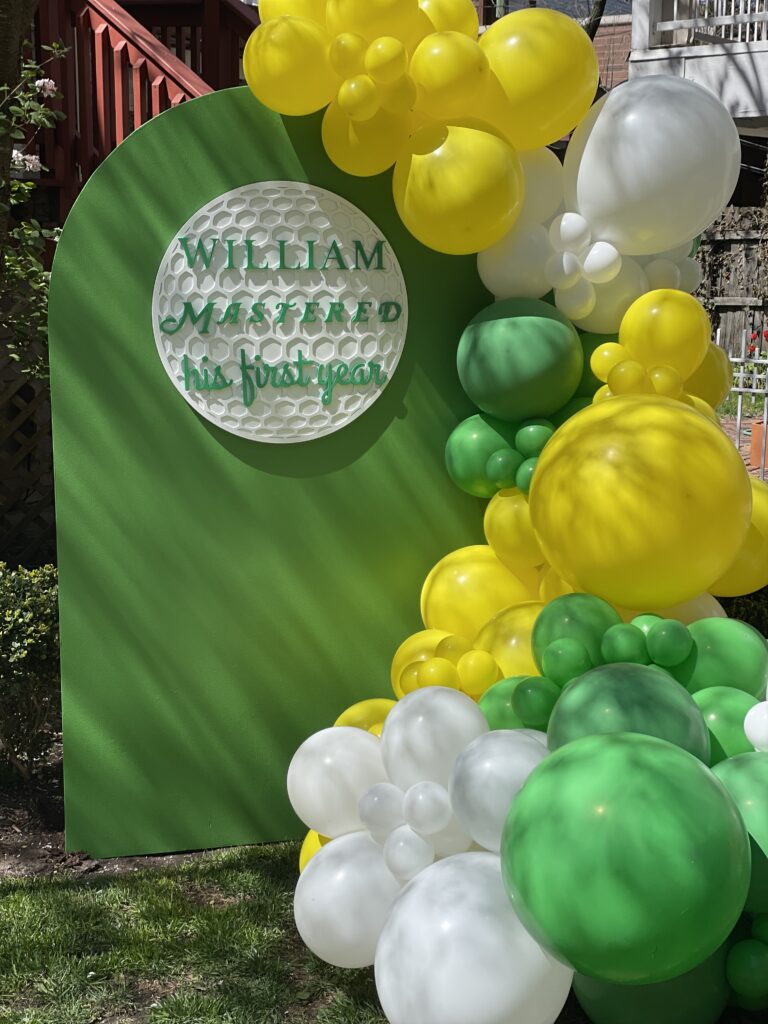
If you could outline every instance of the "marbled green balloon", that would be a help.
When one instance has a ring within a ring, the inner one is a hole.
[[[605,663],[601,653],[601,641],[606,630],[622,621],[620,615],[610,604],[598,597],[582,593],[559,596],[544,607],[536,621],[532,635],[532,649],[537,666],[541,670],[543,652],[552,641],[567,638],[577,640],[584,645],[594,666]]]
[[[748,624],[735,619],[715,617],[700,620],[689,625],[688,630],[694,641],[694,648],[684,661],[670,670],[675,677],[693,693],[705,688],[715,686],[729,686],[746,692],[759,699],[764,698],[768,681],[768,647],[765,640],[759,632]]]
[[[728,758],[753,751],[753,747],[747,738],[744,729],[744,720],[748,711],[758,703],[756,699],[743,691],[730,687],[719,686],[703,689],[693,694],[693,699],[701,711],[710,734],[710,765],[715,765]]]
[[[448,439],[445,452],[446,467],[453,482],[464,491],[477,497],[491,498],[498,489],[497,484],[488,477],[487,468],[490,457],[500,450],[512,446],[516,430],[515,426],[478,413],[466,419],[455,428]]]
[[[515,712],[513,706],[513,696],[518,685],[530,677],[524,676],[518,676],[504,679],[496,683],[484,692],[478,702],[478,706],[485,717],[491,730],[524,728],[524,723]]]
[[[742,816],[751,840],[752,854],[751,883],[746,902],[746,909],[751,913],[759,914],[768,913],[768,752],[751,752],[732,757],[716,765],[712,770],[732,796]]]

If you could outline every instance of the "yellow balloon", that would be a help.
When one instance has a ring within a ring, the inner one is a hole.
[[[719,425],[720,421],[714,409],[706,402],[697,396],[685,393],[680,400],[691,406],[715,424]]]
[[[471,0],[419,0],[419,7],[429,20],[434,31],[440,32],[447,31],[460,31],[476,41],[479,31],[479,20],[477,10]]]
[[[423,244],[439,252],[457,255],[474,253],[489,247],[509,231],[518,216],[524,196],[524,177],[519,158],[510,145],[498,136],[474,127],[451,125],[430,125],[416,132],[407,151],[397,160],[393,181],[393,191],[397,210],[407,229]]]
[[[400,678],[405,668],[434,656],[438,644],[450,634],[446,631],[435,629],[426,629],[418,632],[406,638],[398,648],[391,663],[390,678],[393,691],[398,699],[404,695],[400,688]]]
[[[606,382],[612,369],[630,358],[629,352],[622,346],[616,342],[607,342],[594,349],[590,358],[590,367],[595,376],[601,381]]]
[[[282,114],[296,116],[309,114],[326,106],[337,92],[341,81],[329,62],[328,53],[331,40],[326,31],[316,22],[306,18],[285,16],[268,21],[258,27],[248,39],[243,56],[243,69],[248,86],[256,97],[266,106]]]
[[[546,604],[563,595],[573,593],[574,590],[551,566],[546,568],[542,576],[539,589],[539,600]]]
[[[381,173],[393,165],[406,146],[409,133],[409,121],[407,117],[392,114],[382,109],[367,121],[353,122],[334,100],[327,108],[322,123],[322,139],[327,155],[335,165],[345,172],[355,176],[366,177]]]
[[[308,18],[317,22],[324,27],[326,23],[325,17],[326,13],[326,0],[260,0],[258,11],[261,23],[286,15]]]
[[[373,725],[366,731],[380,738],[383,732],[384,724],[385,723],[381,722]]]
[[[514,488],[499,491],[493,497],[486,508],[484,519],[484,531],[487,542],[502,563],[513,572],[542,565],[544,558],[534,532],[527,500],[520,490]]]
[[[661,365],[673,367],[685,379],[692,375],[704,359],[710,342],[711,330],[710,320],[700,302],[691,295],[678,290],[658,289],[643,295],[632,303],[622,319],[619,331],[619,343],[629,351],[631,357],[648,368]]]
[[[345,726],[368,730],[375,724],[383,722],[397,702],[390,699],[380,698],[372,698],[355,703],[343,712],[334,723],[335,727]]]
[[[314,830],[310,830],[303,841],[300,851],[299,862],[299,871],[302,872],[315,854],[325,845],[331,840],[329,838],[321,835]]]
[[[446,659],[456,665],[462,656],[473,649],[470,641],[464,637],[453,635],[449,635],[439,642],[435,650],[435,657]]]
[[[508,105],[507,130],[514,145],[521,151],[541,148],[557,141],[569,133],[587,113],[595,98],[599,77],[598,59],[590,39],[578,23],[564,14],[547,9],[529,8],[506,15],[490,27],[481,38],[481,44]]]
[[[622,395],[654,392],[653,386],[644,366],[635,360],[629,359],[619,363],[612,368],[608,376],[607,386],[613,395]]]
[[[328,29],[332,34],[355,31],[370,41],[384,35],[390,35],[401,38],[411,33],[418,17],[419,11],[417,0],[327,0],[326,9],[326,21]]]
[[[400,675],[399,684],[399,697],[403,697],[419,688],[419,671],[423,663],[420,661],[407,666]]]
[[[648,374],[655,392],[660,395],[675,399],[679,399],[683,393],[683,379],[679,372],[671,367],[667,366],[658,366],[651,369]]]
[[[480,97],[488,82],[490,75],[488,60],[478,42],[459,32],[433,32],[421,42],[411,58],[410,73],[418,88],[417,109],[438,120],[446,121],[476,114]]]
[[[457,667],[461,690],[469,696],[475,699],[479,698],[491,686],[501,678],[501,673],[498,665],[493,657],[489,652],[479,649],[475,649],[466,653],[459,661]]]
[[[490,652],[505,677],[521,675],[539,675],[533,656],[531,646],[531,636],[535,622],[544,605],[539,602],[527,602],[503,610],[488,622],[475,638],[475,647]]]
[[[456,665],[444,658],[434,657],[420,663],[418,670],[418,687],[423,688],[430,686],[441,686],[456,689],[460,688],[460,681]]]
[[[717,409],[727,397],[733,383],[733,368],[726,352],[714,343],[710,342],[703,361],[696,371],[687,380],[685,386],[688,393],[704,400],[712,409]]]
[[[365,68],[368,74],[378,83],[382,85],[390,85],[405,75],[408,69],[408,58],[403,42],[391,36],[382,36],[372,42],[365,53]]]
[[[333,39],[329,51],[329,59],[332,67],[342,79],[346,79],[361,74],[365,71],[365,57],[369,43],[363,37],[355,33],[341,33]]]
[[[727,614],[720,603],[709,593],[703,593],[683,603],[668,608],[651,608],[630,610],[617,606],[616,609],[626,622],[641,614],[651,613],[667,619],[674,619],[687,625],[705,618],[720,617],[727,617]]]
[[[606,383],[597,390],[593,396],[592,403],[595,404],[599,404],[611,398],[615,397]]]
[[[489,546],[475,545],[456,550],[439,561],[430,572],[423,586],[421,596],[421,613],[425,626],[465,637],[475,636],[484,624],[500,610],[527,600],[528,594],[526,586],[500,562]]]
[[[576,589],[599,596],[611,603],[632,609],[679,604],[708,589],[732,562],[744,540],[749,525],[751,494],[748,474],[735,447],[720,429],[680,402],[655,396],[624,396],[586,408],[559,428],[539,457],[529,497],[532,522],[547,562]]]
[[[750,526],[744,541],[734,560],[726,571],[710,589],[717,596],[735,596],[752,593],[768,585],[768,486],[763,482],[755,478],[751,478],[752,496],[752,512]]]
[[[407,74],[391,85],[382,88],[382,108],[391,113],[401,115],[409,115],[413,109],[416,101],[417,93],[416,85]]]
[[[381,94],[374,80],[367,73],[346,79],[340,87],[337,98],[339,108],[353,121],[368,121],[378,112],[381,106]]]

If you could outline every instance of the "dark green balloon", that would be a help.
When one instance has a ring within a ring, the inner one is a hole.
[[[576,396],[587,396],[591,399],[594,394],[604,383],[597,378],[591,370],[590,361],[593,352],[602,345],[609,343],[617,343],[617,334],[607,335],[579,332],[583,352],[584,364],[582,375],[576,390]]]
[[[478,706],[485,717],[491,730],[524,728],[524,723],[513,710],[513,695],[518,685],[531,677],[523,676],[505,678],[496,683],[483,693],[478,702]]]
[[[516,474],[523,462],[523,457],[514,448],[505,448],[497,451],[490,457],[486,466],[486,476],[498,489],[511,488],[515,486]]]
[[[534,472],[538,461],[538,457],[531,457],[522,462],[515,476],[515,484],[525,495],[529,492]]]
[[[728,793],[703,763],[682,749],[657,738],[636,734],[589,736],[552,753],[536,767],[513,802],[504,829],[501,852],[504,883],[524,926],[546,949],[580,973],[621,984],[650,984],[675,978],[700,964],[725,942],[741,914],[749,883],[749,846],[743,820]]]
[[[578,974],[574,976],[573,989],[579,1003],[593,1024],[716,1024],[728,1002],[730,995],[725,969],[728,946],[727,942],[702,963],[687,973],[664,982],[650,985],[619,985]]]
[[[664,671],[656,667],[630,663],[599,666],[566,685],[550,719],[548,730],[548,745],[550,750],[555,750],[586,736],[619,733],[640,733],[659,738],[684,749],[708,765],[710,750],[709,734],[701,713],[690,694]]]
[[[580,641],[566,637],[552,642],[545,649],[542,655],[542,673],[561,688],[567,683],[588,671],[594,667],[586,647]]]
[[[761,1000],[768,997],[768,945],[754,939],[747,939],[735,944],[727,955],[726,974],[729,983],[738,996],[751,1000]]]
[[[752,913],[768,913],[768,753],[752,752],[732,757],[716,765],[712,770],[732,796],[741,814],[752,842],[752,861],[751,884],[745,908]]]
[[[575,327],[556,309],[543,301],[531,299],[504,299],[482,310],[465,329],[458,346],[457,365],[461,384],[469,398],[484,412],[507,421],[518,421],[557,412],[574,394],[583,371],[583,352]]]
[[[647,647],[652,661],[661,666],[667,668],[681,665],[688,657],[693,649],[694,643],[693,637],[685,625],[675,620],[661,619],[650,627],[647,633]]]
[[[515,689],[512,700],[513,710],[527,728],[546,730],[553,709],[560,696],[560,690],[551,680],[545,677],[529,677],[521,682]]]
[[[522,423],[515,436],[515,447],[524,459],[538,456],[554,432],[554,425],[548,420],[541,419]]]
[[[756,699],[743,691],[728,687],[711,687],[696,692],[693,697],[703,716],[710,733],[711,751],[709,765],[714,765],[728,758],[754,751],[744,732],[744,720],[748,711],[758,703]]]
[[[694,641],[694,648],[684,662],[669,671],[693,693],[704,688],[714,686],[729,686],[745,691],[760,700],[764,698],[768,681],[768,646],[760,633],[748,624],[735,619],[721,618],[706,618],[691,624],[688,629]]]
[[[510,448],[513,444],[516,430],[514,426],[481,413],[467,418],[455,428],[448,439],[445,452],[446,467],[453,482],[463,490],[476,497],[491,498],[499,488],[487,477],[487,465],[491,456],[501,449]]]
[[[571,399],[559,410],[548,417],[555,428],[560,426],[573,416],[592,404],[592,397],[576,396]]]
[[[578,640],[587,649],[590,659],[595,666],[603,664],[601,649],[602,637],[608,628],[621,622],[621,618],[611,605],[599,598],[588,594],[577,593],[560,596],[545,606],[536,621],[532,635],[532,649],[537,666],[542,669],[542,657],[544,650],[552,641],[567,638]]]
[[[653,613],[642,613],[631,620],[631,624],[636,626],[641,629],[646,636],[647,636],[653,626],[662,620],[662,617]]]
[[[645,635],[641,629],[635,625],[624,623],[619,623],[609,628],[604,634],[601,644],[601,652],[603,660],[607,663],[621,662],[648,665],[650,662]]]

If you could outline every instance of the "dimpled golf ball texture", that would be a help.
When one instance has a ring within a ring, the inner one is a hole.
[[[268,443],[294,443],[320,437],[347,426],[374,403],[395,372],[405,341],[408,309],[405,282],[393,250],[375,224],[350,202],[326,190],[299,182],[256,182],[225,193],[198,210],[175,234],[160,265],[153,290],[153,324],[156,343],[162,362],[175,387],[197,412],[218,427],[245,438]],[[336,385],[330,405],[321,404],[322,386],[313,382],[307,387],[257,388],[254,402],[247,408],[241,397],[240,349],[245,348],[250,363],[256,353],[266,365],[294,361],[301,350],[305,358],[320,364],[358,361],[378,363],[386,377],[381,385]],[[253,240],[254,263],[277,263],[278,240],[286,240],[286,263],[306,262],[306,242],[315,241],[316,262],[321,266],[330,243],[337,241],[347,264],[353,263],[354,241],[360,240],[368,256],[377,240],[383,240],[383,268],[342,270],[332,258],[327,270],[243,270],[245,238]],[[218,365],[234,385],[217,391],[185,391],[182,359],[186,353],[196,369],[207,355],[209,368]],[[203,335],[188,319],[175,334],[162,333],[159,326],[166,317],[181,317],[184,301],[191,301],[198,312],[207,301],[215,304],[209,335]],[[213,238],[220,239],[207,269],[199,258],[191,269],[178,239],[187,236],[192,254],[200,238],[209,252]],[[375,314],[381,301],[399,302],[403,312],[396,322],[385,324]],[[346,323],[323,323],[330,301],[345,302]],[[239,325],[215,324],[230,303],[242,302]],[[368,323],[350,324],[359,301],[372,301]],[[319,302],[316,323],[299,324],[305,301]],[[264,301],[266,322],[247,324],[251,304]],[[277,325],[276,302],[297,302],[283,324]],[[235,240],[235,269],[227,269],[227,239]]]

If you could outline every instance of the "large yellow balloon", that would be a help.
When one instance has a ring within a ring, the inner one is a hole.
[[[391,167],[407,144],[409,129],[409,120],[407,116],[393,114],[383,109],[366,121],[351,121],[335,100],[327,107],[322,124],[322,139],[327,155],[337,167],[349,174],[362,177],[377,175]]]
[[[590,39],[578,23],[565,15],[552,10],[529,8],[506,15],[489,28],[480,39],[507,106],[506,130],[518,150],[539,149],[564,137],[582,120],[595,98],[599,77],[598,59]]]
[[[547,566],[544,571],[541,577],[538,596],[540,601],[546,604],[552,601],[556,598],[574,592],[574,588],[564,580],[551,566]]]
[[[476,648],[489,652],[496,661],[505,677],[521,675],[539,675],[533,656],[531,646],[531,636],[535,622],[544,605],[539,602],[527,602],[503,610],[488,622],[478,634],[474,642]]]
[[[692,375],[705,358],[710,343],[711,331],[710,320],[701,304],[691,295],[674,289],[657,289],[643,295],[632,303],[621,322],[618,342],[629,352],[631,357],[649,369],[659,366],[671,366],[685,379]]]
[[[576,589],[600,596],[614,605],[645,609],[679,604],[705,591],[729,568],[745,538],[750,521],[751,493],[748,474],[735,447],[718,427],[680,402],[655,396],[626,396],[588,407],[566,422],[549,441],[538,460],[530,494],[531,520],[548,563]]]
[[[722,576],[710,588],[713,593],[719,596],[735,596],[751,593],[768,585],[768,486],[763,482],[755,478],[751,478],[752,496],[752,513],[750,526],[745,539],[733,562]]]
[[[398,648],[393,658],[390,674],[392,689],[399,700],[405,695],[400,684],[400,679],[404,670],[412,664],[422,662],[434,656],[438,645],[444,639],[450,635],[447,631],[436,629],[426,629],[409,636]]]
[[[489,80],[490,72],[488,61],[478,42],[460,32],[450,31],[433,33],[426,37],[415,50],[410,65],[410,73],[418,88],[418,96],[416,109],[438,120],[445,121],[477,114],[479,99]]]
[[[337,92],[341,81],[331,66],[328,55],[331,40],[324,28],[309,18],[285,16],[262,23],[249,37],[243,55],[243,68],[248,87],[265,106],[282,114],[296,116],[309,114],[326,106]]]
[[[514,573],[519,570],[523,570],[542,565],[544,559],[533,528],[527,499],[517,488],[500,490],[491,500],[486,509],[484,519],[484,530],[487,542],[501,562]]]
[[[419,7],[429,20],[434,31],[438,32],[449,31],[456,31],[464,33],[474,40],[478,38],[479,26],[479,20],[477,10],[471,0],[419,0]]]
[[[710,342],[703,361],[696,371],[688,379],[685,384],[685,388],[688,393],[704,400],[712,409],[717,409],[727,397],[733,382],[733,368],[726,352],[714,343]]]
[[[286,15],[308,18],[317,22],[325,28],[326,0],[260,0],[258,11],[261,23]]]
[[[489,619],[502,609],[529,600],[528,589],[498,559],[489,546],[475,545],[456,550],[439,561],[430,572],[423,586],[421,596],[421,614],[426,627],[442,630],[468,638],[474,636]]]
[[[396,701],[384,698],[372,698],[355,703],[344,711],[334,722],[334,727],[353,727],[368,731],[373,726],[383,722],[396,703]]]
[[[702,593],[681,604],[665,608],[653,607],[655,608],[629,610],[621,607],[615,607],[625,622],[629,622],[638,615],[650,613],[658,615],[663,618],[676,620],[687,626],[704,618],[727,617],[727,614],[720,603],[709,593]]]
[[[521,163],[516,153],[504,139],[478,127],[430,125],[415,132],[408,150],[397,160],[393,181],[393,192],[398,212],[407,229],[423,244],[437,251],[455,255],[475,253],[490,246],[509,231],[517,218],[524,198],[524,178]]]
[[[387,35],[403,38],[413,31],[413,26],[417,22],[419,11],[417,0],[327,0],[326,9],[326,21],[328,29],[333,35],[344,32],[356,32],[371,41],[377,37]]]
[[[314,830],[310,830],[305,837],[300,850],[299,863],[299,871],[302,872],[315,854],[325,845],[330,842],[329,838],[321,835]]]

